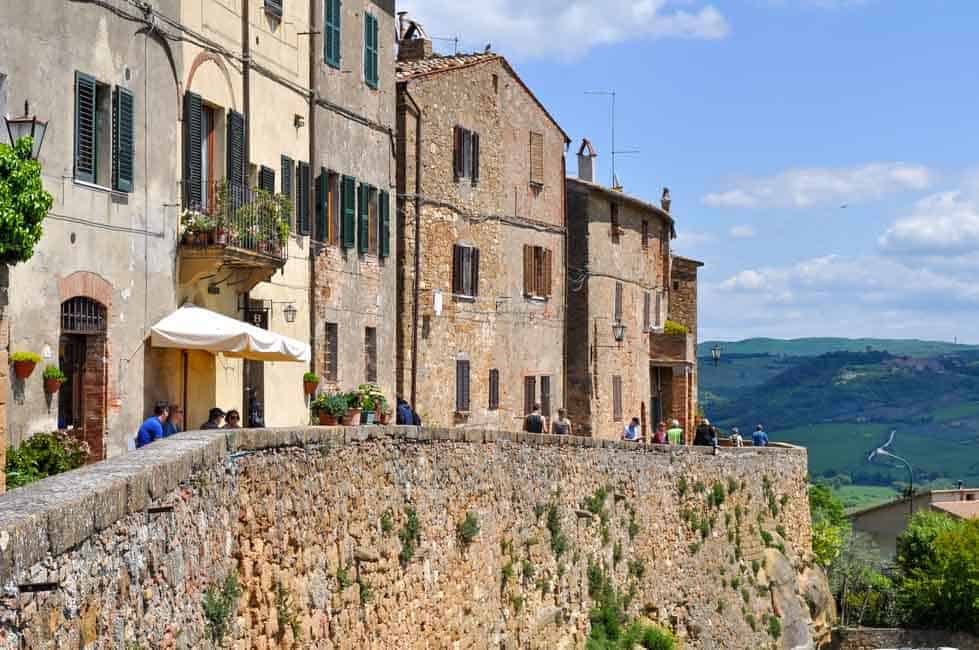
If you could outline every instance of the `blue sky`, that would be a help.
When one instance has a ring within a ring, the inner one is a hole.
[[[673,249],[706,262],[701,277],[701,338],[832,336],[913,337],[979,343],[979,88],[977,78],[979,3],[963,0],[626,0],[493,0],[464,4],[453,0],[407,0],[399,2],[435,36],[460,36],[463,50],[481,50],[486,43],[506,56],[574,139],[588,136],[599,150],[600,176],[607,183],[610,145],[607,99],[586,95],[583,91],[615,89],[618,94],[617,147],[640,149],[642,154],[618,158],[617,174],[628,192],[656,200],[663,185],[670,186],[680,236]]]

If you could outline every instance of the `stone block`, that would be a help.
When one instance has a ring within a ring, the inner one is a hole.
[[[469,443],[477,443],[481,444],[484,440],[482,431],[473,429],[464,429],[462,432],[462,441]]]

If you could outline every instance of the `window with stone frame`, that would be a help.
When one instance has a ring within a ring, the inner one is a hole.
[[[478,133],[457,125],[453,133],[453,159],[454,177],[457,182],[466,179],[470,180],[475,186],[479,181],[480,155],[480,137]]]
[[[552,250],[540,246],[524,245],[524,253],[523,257],[524,265],[524,295],[530,298],[541,299],[548,299],[552,294]]]
[[[457,296],[472,297],[478,296],[480,250],[478,248],[464,244],[453,245],[453,294]]]
[[[376,328],[368,327],[365,330],[365,377],[367,382],[372,383],[377,381],[377,341]]]
[[[612,416],[614,421],[620,421],[623,419],[622,398],[622,378],[618,375],[612,376]]]
[[[456,412],[464,414],[470,412],[470,363],[468,359],[457,359],[456,364],[456,401],[455,408]]]
[[[325,340],[324,344],[325,356],[325,375],[324,379],[328,381],[338,381],[338,324],[327,322],[325,325]]]

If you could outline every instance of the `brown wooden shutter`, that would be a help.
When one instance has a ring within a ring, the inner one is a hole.
[[[524,408],[525,414],[530,414],[533,409],[533,405],[536,400],[536,378],[532,376],[525,377],[524,396]]]
[[[499,369],[491,369],[489,373],[489,402],[488,406],[489,410],[498,410],[499,408],[500,397],[499,392]]]
[[[336,323],[325,323],[326,335],[326,350],[327,354],[326,367],[326,379],[332,381],[337,381],[338,377],[338,327]]]
[[[651,295],[648,291],[644,293],[643,323],[643,331],[649,331],[651,326]]]
[[[458,245],[453,245],[453,261],[452,288],[453,294],[459,295],[463,293],[463,274],[462,270],[463,254],[463,248]]]
[[[544,257],[544,283],[541,296],[542,295],[549,298],[552,294],[553,290],[552,279],[552,251],[549,249],[543,249]]]
[[[469,378],[470,364],[469,360],[460,360],[456,361],[456,411],[462,413],[470,411],[470,382]]]
[[[462,128],[456,125],[453,132],[453,164],[455,179],[458,180],[463,177],[463,161]]]
[[[540,377],[540,391],[541,395],[540,398],[542,410],[542,414],[546,417],[551,417],[551,404],[550,381],[551,377],[546,375]]]
[[[530,182],[535,185],[544,185],[544,154],[543,135],[539,133],[530,132]]]
[[[528,296],[533,295],[534,267],[534,247],[528,245],[524,245],[524,294]]]
[[[613,419],[620,422],[623,418],[622,413],[622,387],[621,376],[612,376],[612,399]]]
[[[470,280],[471,284],[471,294],[474,298],[479,295],[479,268],[480,252],[478,248],[470,249],[472,254],[471,267],[471,276]]]
[[[480,170],[480,137],[478,133],[472,132],[472,160],[471,179],[473,184],[477,184],[479,182]]]
[[[622,321],[623,299],[623,286],[621,282],[617,282],[615,286],[614,301],[614,310],[613,319],[616,321]]]

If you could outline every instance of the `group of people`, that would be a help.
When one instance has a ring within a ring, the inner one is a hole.
[[[139,428],[135,440],[135,448],[141,448],[153,442],[170,436],[183,431],[183,411],[179,405],[175,404],[171,405],[165,402],[159,402],[155,405],[153,415],[145,420]],[[203,430],[216,429],[241,429],[241,415],[235,408],[226,412],[218,407],[212,407],[209,412],[208,420],[199,427]]]
[[[566,410],[562,408],[558,410],[558,417],[551,422],[549,427],[547,418],[542,414],[540,403],[534,403],[531,412],[524,420],[524,431],[530,433],[551,433],[552,428],[554,434],[563,435],[572,435],[572,425],[570,420],[567,416]]]
[[[684,444],[683,439],[683,430],[678,420],[675,419],[670,422],[669,428],[665,421],[661,421],[653,433],[651,441],[654,444],[668,444],[679,445]],[[630,422],[623,430],[622,439],[628,441],[643,441],[643,436],[641,429],[641,423],[639,417],[633,417]]]
[[[678,421],[674,419],[668,429],[666,422],[660,421],[650,441],[654,444],[670,444],[677,445],[684,444],[684,433]],[[693,445],[719,447],[720,431],[706,418],[702,418],[695,430]],[[640,418],[633,417],[630,422],[624,429],[622,439],[628,441],[643,441]],[[752,447],[766,446],[770,442],[762,424],[758,424],[752,435]],[[730,446],[735,447],[744,447],[744,440],[737,427],[733,427],[729,436]]]

